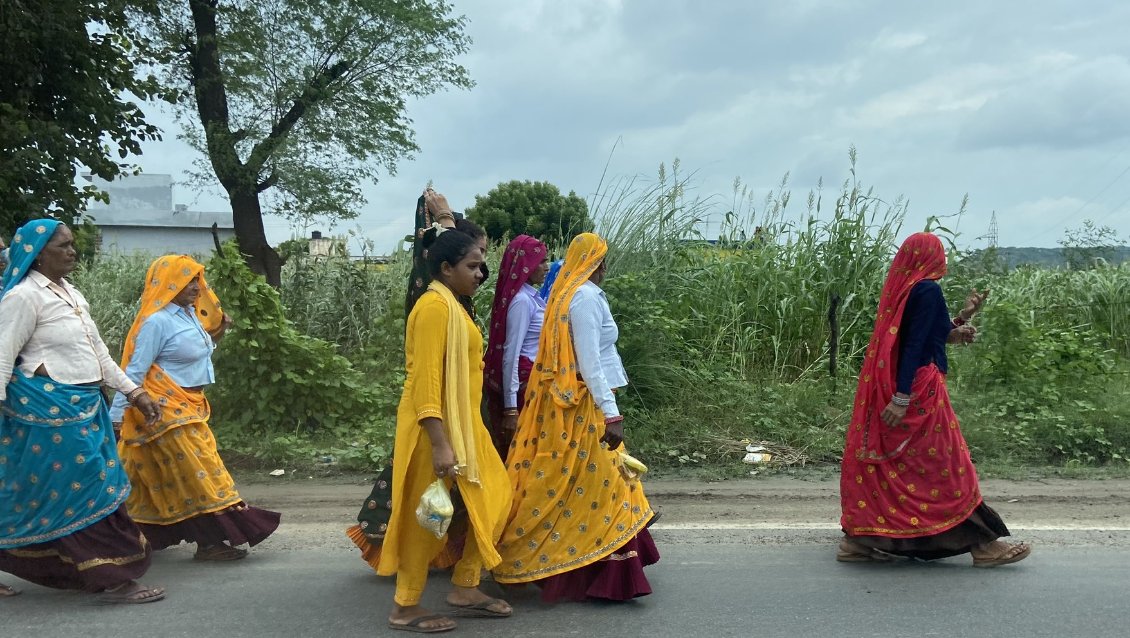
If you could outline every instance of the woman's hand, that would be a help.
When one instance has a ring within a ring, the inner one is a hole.
[[[135,407],[140,411],[145,418],[147,427],[151,427],[159,421],[161,414],[160,406],[151,398],[147,392],[141,391],[136,395],[131,403]]]
[[[453,450],[450,445],[442,445],[440,446],[433,446],[432,457],[434,470],[437,477],[443,478],[453,475],[453,469],[457,463]]]
[[[880,416],[881,420],[887,425],[893,427],[898,425],[905,417],[909,406],[900,406],[891,402],[885,407]]]
[[[608,445],[608,449],[615,450],[620,446],[624,439],[623,422],[622,418],[612,422],[606,421],[604,434],[599,441]]]
[[[979,291],[973,289],[967,298],[963,309],[959,314],[960,318],[965,321],[970,321],[975,314],[980,311],[981,307],[989,294],[989,290]]]
[[[512,437],[516,431],[518,423],[518,415],[516,412],[513,414],[504,414],[501,425],[503,431]]]
[[[947,338],[947,343],[954,344],[969,344],[974,342],[976,338],[977,330],[973,325],[965,324],[952,329]]]
[[[427,210],[431,213],[433,220],[448,228],[453,228],[455,225],[455,220],[451,207],[443,194],[441,194],[429,187],[424,192],[425,205]]]

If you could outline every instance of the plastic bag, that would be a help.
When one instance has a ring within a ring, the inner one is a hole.
[[[647,473],[648,469],[646,465],[634,457],[621,450],[619,455],[620,461],[620,470],[622,475],[629,484],[636,482],[643,474]]]
[[[417,520],[420,525],[432,533],[438,538],[442,538],[446,534],[454,513],[454,508],[448,489],[442,479],[437,479],[425,489],[416,511]]]

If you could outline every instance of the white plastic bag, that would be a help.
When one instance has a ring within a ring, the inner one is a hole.
[[[417,519],[419,524],[439,538],[443,537],[447,531],[454,513],[454,509],[447,486],[442,479],[437,479],[425,489],[416,510]]]

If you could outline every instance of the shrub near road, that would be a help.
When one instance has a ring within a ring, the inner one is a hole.
[[[788,214],[788,191],[772,193],[761,211],[730,214],[718,245],[684,241],[711,202],[687,198],[685,180],[663,178],[656,185],[620,181],[599,193],[593,214],[612,247],[606,288],[621,331],[620,347],[632,382],[624,396],[631,448],[650,465],[703,465],[737,472],[741,440],[764,441],[787,451],[789,462],[835,463],[841,451],[861,353],[870,333],[878,291],[901,228],[904,206],[886,203],[853,183],[847,183],[827,212],[816,194],[803,215]],[[403,375],[403,300],[408,257],[399,256],[379,271],[345,261],[291,262],[285,269],[282,293],[253,281],[240,263],[222,259],[209,265],[210,277],[237,321],[234,337],[223,342],[217,359],[216,418],[224,443],[267,460],[311,462],[328,455],[347,465],[369,469],[384,462]],[[952,349],[950,389],[976,460],[1007,464],[1099,465],[1125,463],[1130,451],[1130,265],[1071,270],[991,268],[955,253],[944,285],[953,311],[973,285],[993,291],[977,322],[983,333],[976,345]],[[141,283],[135,261],[104,257],[76,274],[112,349],[118,348]],[[493,288],[488,284],[475,299],[483,321]],[[829,312],[834,298],[838,337],[832,350]]]

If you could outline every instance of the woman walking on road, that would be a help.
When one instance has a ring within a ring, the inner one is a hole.
[[[517,424],[519,414],[523,406],[529,378],[537,352],[545,311],[545,301],[540,298],[536,287],[544,281],[548,267],[546,246],[540,241],[527,235],[519,235],[508,244],[503,255],[491,313],[487,351],[484,360],[485,391],[492,435],[501,458],[505,461]]]
[[[595,234],[583,233],[572,241],[547,307],[527,404],[521,413],[507,463],[515,501],[499,548],[503,561],[494,571],[495,580],[504,584],[537,583],[542,589],[543,601],[598,599],[625,600],[652,593],[642,569],[660,559],[647,528],[655,515],[638,480],[624,472],[622,456],[623,424],[613,391],[628,382],[615,345],[619,333],[600,285],[604,278],[607,244]]]
[[[877,317],[860,376],[843,456],[841,480],[842,527],[845,534],[836,557],[841,562],[886,561],[894,555],[929,560],[970,553],[975,567],[993,567],[1021,561],[1031,553],[1028,544],[1008,544],[997,539],[1010,533],[998,514],[983,502],[974,465],[951,404],[946,385],[946,343],[971,343],[976,331],[969,323],[988,293],[972,293],[957,318],[951,321],[938,281],[946,274],[946,255],[941,241],[931,233],[917,233],[908,238],[897,252],[882,290]]]
[[[147,271],[139,312],[125,340],[122,364],[128,377],[158,399],[161,417],[155,425],[147,427],[137,409],[129,408],[124,395],[117,395],[110,414],[116,426],[121,425],[119,453],[134,488],[127,502],[128,511],[158,551],[184,541],[197,543],[196,560],[227,561],[242,559],[249,553],[237,545],[255,545],[267,538],[279,526],[280,514],[248,506],[241,498],[217,450],[217,443],[208,425],[211,409],[202,389],[215,381],[211,354],[231,323],[204,278],[204,267],[188,256],[168,255],[155,260]]]
[[[100,387],[105,384],[123,393],[151,426],[159,415],[157,404],[114,363],[90,315],[90,307],[84,296],[65,279],[77,264],[73,234],[67,226],[55,220],[41,219],[24,224],[14,235],[0,293],[0,555],[0,570],[46,587],[102,592],[102,603],[148,603],[165,598],[164,588],[143,586],[135,580],[147,572],[151,556],[150,544],[126,512],[125,503],[131,486],[116,451],[107,406]],[[14,595],[15,590],[0,585],[0,597]]]
[[[427,487],[439,478],[450,489],[456,485],[467,510],[468,530],[462,553],[451,580],[453,588],[446,598],[452,614],[501,618],[510,616],[513,610],[507,602],[489,597],[478,588],[482,570],[495,567],[500,559],[495,547],[504,526],[511,499],[506,473],[481,418],[482,358],[482,335],[457,296],[472,296],[482,281],[482,254],[471,237],[459,231],[431,229],[423,237],[431,281],[408,317],[405,348],[407,375],[398,413],[391,491],[392,512],[377,566],[379,575],[396,575],[395,606],[387,621],[390,629],[429,634],[455,629],[455,622],[445,614],[434,613],[419,605],[428,577],[429,564],[443,549],[448,536],[438,538],[418,524],[416,509]]]

